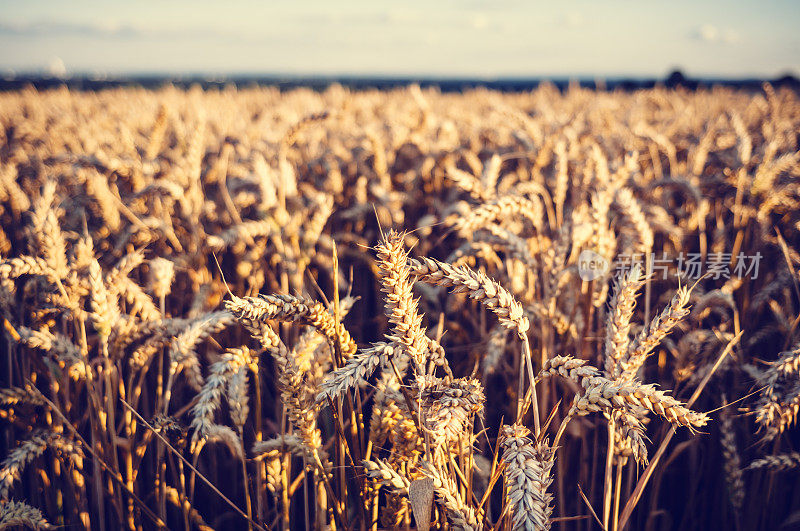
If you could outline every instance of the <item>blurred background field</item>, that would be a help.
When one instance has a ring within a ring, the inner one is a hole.
[[[796,415],[800,409],[800,132],[798,8],[794,2],[679,2],[669,5],[582,2],[536,6],[507,1],[392,5],[365,3],[230,4],[0,3],[0,215],[0,528],[191,529],[792,529],[800,519]]]

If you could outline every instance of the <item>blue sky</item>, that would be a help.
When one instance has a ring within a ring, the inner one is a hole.
[[[709,0],[653,2],[642,0],[568,0],[550,3],[516,0],[352,1],[240,2],[183,1],[161,2],[0,0],[0,71],[66,70],[71,73],[210,73],[366,74],[504,76],[662,76],[678,66],[691,76],[773,76],[785,73],[800,74],[800,2],[792,0],[730,1]]]

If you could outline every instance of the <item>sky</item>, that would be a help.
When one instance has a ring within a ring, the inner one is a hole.
[[[291,1],[117,1],[0,0],[0,72],[52,72],[58,74],[209,74],[376,75],[518,77],[612,77],[621,76],[662,77],[678,67],[690,76],[725,77],[772,77],[789,73],[800,76],[800,3],[796,0],[675,0],[663,2],[644,0],[566,0],[550,3],[520,0]]]

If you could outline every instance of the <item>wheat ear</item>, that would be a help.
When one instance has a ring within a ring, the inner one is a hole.
[[[23,502],[10,500],[0,502],[0,530],[4,530],[22,526],[37,530],[44,529],[55,529],[52,525],[47,522],[40,510],[29,505]]]
[[[426,461],[421,462],[422,472],[433,480],[434,491],[439,502],[445,509],[449,520],[457,529],[462,529],[466,531],[479,530],[480,528],[475,509],[468,504],[461,495],[457,486],[451,477],[447,474],[442,474],[436,466]]]
[[[170,378],[173,378],[182,372],[186,371],[188,382],[199,391],[204,384],[196,351],[197,345],[210,336],[233,323],[235,319],[229,312],[221,311],[207,314],[191,322],[187,328],[173,339],[170,346],[169,355],[170,364],[169,371]]]
[[[26,465],[43,454],[46,449],[50,448],[70,454],[81,455],[80,450],[67,440],[62,438],[56,432],[40,432],[33,435],[13,449],[0,465],[0,499],[4,500],[8,499],[13,483],[21,478],[21,474]]]
[[[292,322],[298,322],[314,327],[324,335],[333,346],[338,339],[344,357],[348,358],[355,354],[357,347],[349,333],[341,322],[337,323],[322,303],[288,295],[262,295],[258,297],[247,297],[241,298],[234,296],[225,301],[225,307],[245,326],[249,328],[257,328],[256,323],[265,324],[272,320]]]
[[[208,377],[198,397],[197,403],[191,408],[192,420],[191,426],[194,431],[195,440],[207,436],[208,429],[214,425],[214,415],[220,404],[220,400],[224,389],[234,375],[242,368],[247,366],[253,360],[249,349],[242,349],[228,349],[220,360],[211,365]]]
[[[551,525],[550,520],[553,509],[552,505],[553,497],[547,490],[552,482],[552,468],[554,460],[554,450],[549,447],[546,440],[534,445],[530,437],[530,431],[522,425],[515,424],[502,429],[503,438],[501,445],[503,449],[502,459],[506,466],[504,477],[508,502],[511,508],[513,530],[549,530]]]
[[[737,446],[735,428],[733,421],[733,415],[728,406],[724,393],[722,398],[723,406],[720,415],[720,440],[724,461],[724,468],[725,476],[728,486],[730,500],[734,508],[737,512],[741,511],[745,496],[745,487],[742,475],[742,470],[741,461]]]
[[[642,330],[630,346],[626,357],[619,362],[623,369],[622,378],[633,379],[649,353],[653,351],[673,328],[689,313],[688,305],[691,288],[685,287],[679,288],[668,306],[664,309],[660,315],[656,316],[646,328]]]
[[[752,470],[764,468],[781,471],[784,470],[794,469],[800,466],[800,453],[796,452],[792,452],[790,453],[774,455],[755,460],[748,465],[746,470]]]
[[[695,412],[685,407],[682,403],[651,385],[638,383],[634,380],[629,381],[611,380],[601,375],[598,370],[587,365],[585,361],[566,356],[557,356],[547,361],[540,373],[540,377],[558,374],[571,379],[584,388],[584,393],[578,397],[573,407],[580,415],[589,412],[616,409],[644,408],[663,417],[674,425],[699,427],[707,424],[708,418],[705,414]]]
[[[392,327],[391,333],[387,338],[400,344],[416,365],[418,374],[424,374],[428,355],[428,339],[422,327],[422,317],[418,311],[418,302],[413,296],[412,288],[413,284],[410,275],[411,271],[407,263],[407,253],[404,248],[403,235],[391,230],[377,246],[377,263],[380,273],[381,289],[385,294],[385,312]]]
[[[630,340],[629,333],[636,302],[636,293],[644,282],[641,267],[637,263],[627,273],[623,273],[616,281],[610,305],[610,314],[607,319],[605,346],[605,371],[613,379],[620,377],[623,371],[619,364],[626,356]]]
[[[476,300],[496,314],[503,326],[517,332],[520,337],[524,338],[530,324],[521,304],[504,288],[481,272],[475,271],[465,266],[454,266],[426,257],[418,259],[410,259],[408,263],[412,273],[422,281],[430,284],[453,288],[454,293],[464,292],[468,293],[470,297]]]
[[[317,403],[323,402],[328,398],[335,398],[350,389],[364,384],[378,366],[386,364],[394,355],[396,346],[390,343],[378,342],[348,360],[345,365],[329,374],[321,384],[321,391],[316,398]]]

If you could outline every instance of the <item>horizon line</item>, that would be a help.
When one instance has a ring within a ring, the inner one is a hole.
[[[241,79],[288,80],[292,81],[305,80],[325,80],[334,81],[338,79],[354,80],[461,81],[545,81],[549,80],[568,81],[572,80],[581,81],[607,80],[618,81],[632,80],[643,81],[661,81],[677,76],[690,81],[734,81],[774,80],[789,78],[800,79],[800,72],[789,69],[770,75],[754,73],[732,75],[716,73],[691,74],[680,68],[674,68],[663,74],[644,74],[624,73],[604,74],[582,73],[557,74],[535,73],[474,74],[466,73],[441,73],[377,72],[373,73],[357,72],[321,72],[242,71],[226,72],[200,71],[174,72],[158,70],[146,71],[142,70],[111,72],[84,70],[62,73],[53,73],[43,69],[31,70],[18,70],[0,67],[0,79],[11,80],[18,78],[49,80],[65,80],[115,81],[129,79],[147,79],[156,78],[170,80],[200,79],[210,82],[234,81]]]

